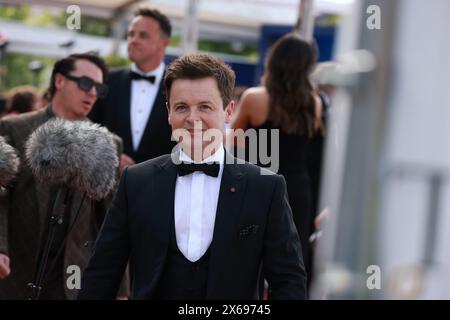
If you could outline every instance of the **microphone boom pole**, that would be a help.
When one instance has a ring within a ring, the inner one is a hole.
[[[45,242],[41,248],[33,280],[28,286],[31,292],[29,300],[38,300],[42,290],[42,285],[47,274],[50,273],[63,249],[68,235],[79,215],[85,196],[83,196],[77,212],[54,256],[54,260],[49,269],[47,267],[56,232],[63,227],[64,219],[68,219],[71,207],[70,203],[75,191],[81,192],[95,200],[104,199],[113,189],[115,185],[116,171],[119,163],[116,144],[113,135],[105,128],[87,121],[70,121],[58,118],[46,122],[42,125],[31,135],[26,144],[26,157],[29,165],[34,175],[38,180],[46,182],[57,187],[56,197],[49,207],[48,215],[49,217],[48,230]]]
[[[42,289],[42,284],[45,277],[45,269],[47,265],[51,247],[53,242],[56,230],[57,227],[62,225],[64,217],[66,214],[66,210],[67,204],[69,197],[70,189],[66,187],[60,187],[57,192],[56,197],[50,212],[51,213],[49,223],[48,234],[42,251],[38,261],[42,261],[39,264],[34,276],[34,281],[28,284],[31,293],[29,300],[38,300]]]

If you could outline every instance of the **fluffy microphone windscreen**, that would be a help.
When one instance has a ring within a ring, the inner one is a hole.
[[[0,136],[0,186],[6,187],[14,178],[17,173],[19,167],[20,161],[17,155],[16,151],[12,146],[7,143],[4,137]]]
[[[116,145],[113,136],[107,129],[89,121],[70,121],[59,118],[55,118],[41,125],[29,138],[26,144],[26,156],[28,163],[37,179],[52,184],[64,185],[85,192],[93,199],[103,199],[113,188],[116,181],[116,172],[119,162]]]

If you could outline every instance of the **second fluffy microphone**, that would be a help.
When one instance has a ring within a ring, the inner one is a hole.
[[[0,186],[6,187],[14,178],[18,170],[20,162],[19,158],[18,158],[16,150],[11,146],[7,144],[4,137],[0,136]]]

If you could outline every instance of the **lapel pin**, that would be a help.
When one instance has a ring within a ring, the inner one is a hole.
[[[234,193],[236,190],[234,187],[231,187],[230,190],[230,192]]]

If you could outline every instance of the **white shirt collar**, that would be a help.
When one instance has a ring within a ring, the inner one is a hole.
[[[199,162],[197,162],[193,161],[180,147],[180,155],[179,159],[181,162],[198,163],[205,163],[218,162],[221,166],[224,162],[224,160],[225,152],[223,146],[223,144],[221,144],[216,152],[209,157]]]
[[[147,76],[154,75],[156,79],[155,78],[155,83],[159,83],[162,79],[164,73],[165,67],[165,63],[163,62],[161,62],[157,68],[146,73],[142,71],[137,67],[135,63],[132,63],[131,68],[130,66],[131,71],[135,72],[142,75]]]

